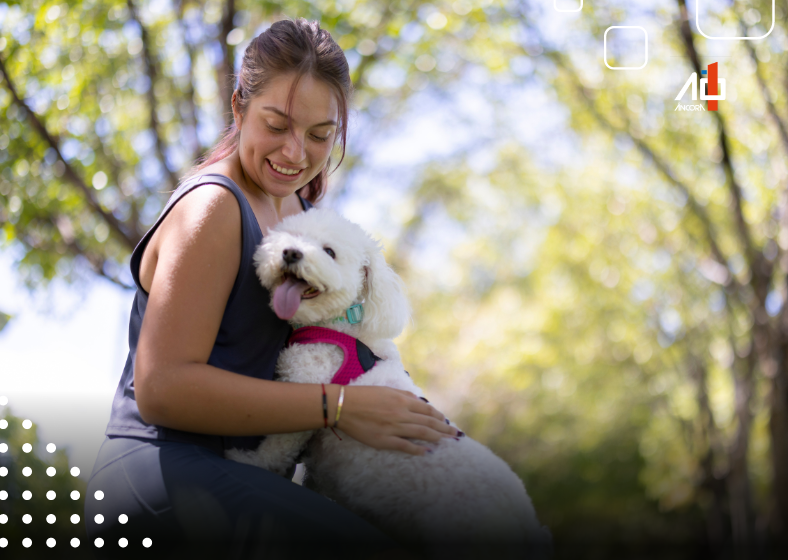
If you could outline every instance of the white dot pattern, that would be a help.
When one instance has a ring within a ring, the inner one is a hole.
[[[24,419],[21,426],[25,429],[31,429],[34,423],[29,419]],[[34,449],[30,443],[24,443],[21,450],[25,453],[29,453]],[[29,478],[32,474],[32,468],[27,466],[22,469],[22,475]],[[58,447],[53,443],[49,443],[45,446],[47,452],[54,453]],[[75,525],[79,523],[81,519],[79,514],[71,514],[70,521]],[[46,474],[50,477],[54,477],[57,472],[55,467],[50,466],[46,470]],[[46,517],[47,524],[53,525],[56,521],[56,516],[49,513]],[[56,547],[56,539],[51,537],[46,540],[46,545],[50,548]],[[75,537],[70,540],[71,548],[78,548],[81,540]],[[121,548],[125,548],[129,545],[127,538],[119,538],[118,544]],[[32,491],[26,490],[22,493],[23,500],[32,500]],[[50,501],[56,498],[55,490],[48,490],[45,497]],[[101,549],[104,545],[104,540],[99,537],[94,540],[95,547]],[[142,543],[145,548],[150,548],[153,544],[151,538],[144,538]],[[94,493],[94,498],[100,502],[104,497],[103,491],[99,490]],[[28,524],[32,523],[32,517],[29,513],[22,516],[23,523]],[[101,525],[104,521],[104,516],[98,513],[94,518],[95,523]],[[29,548],[33,545],[31,538],[24,538],[22,543],[25,548]],[[81,470],[75,466],[70,469],[70,474],[75,477],[79,476]],[[120,514],[118,518],[119,523],[124,524],[128,523],[128,515]],[[0,548],[6,548],[9,543],[8,538],[0,537]],[[0,514],[0,525],[5,525],[9,519],[7,514]],[[80,492],[75,490],[70,493],[71,500],[79,500]],[[0,429],[6,429],[9,425],[7,419],[0,419]],[[10,447],[5,443],[0,443],[0,453],[6,453]],[[0,489],[0,500],[4,501],[8,499],[8,492]],[[6,396],[0,396],[0,405],[4,406],[9,402]],[[0,476],[4,477],[8,475],[8,469],[3,466],[0,470]]]

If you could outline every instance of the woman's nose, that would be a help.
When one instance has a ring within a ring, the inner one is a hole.
[[[302,162],[304,160],[305,156],[304,142],[293,134],[289,134],[282,149],[283,155],[295,164]]]

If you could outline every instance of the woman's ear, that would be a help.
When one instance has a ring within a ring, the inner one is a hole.
[[[386,263],[378,243],[370,239],[365,260],[364,317],[361,325],[364,332],[374,338],[380,338],[393,339],[402,332],[410,316],[410,309],[402,280]]]
[[[232,108],[235,126],[240,132],[242,121],[242,115],[240,111],[237,107],[237,101],[239,97],[239,91],[237,88],[233,93],[231,101]]]

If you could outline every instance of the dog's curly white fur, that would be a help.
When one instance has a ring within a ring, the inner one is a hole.
[[[549,542],[549,533],[541,526],[521,480],[502,459],[469,437],[442,439],[438,444],[430,443],[435,453],[417,457],[400,451],[377,450],[354,440],[339,430],[340,440],[328,429],[268,436],[255,451],[227,450],[227,458],[265,468],[281,475],[291,471],[305,444],[310,443],[302,456],[311,487],[363,517],[393,537],[406,542],[516,542],[537,544]],[[315,323],[341,316],[350,305],[363,301],[364,319],[358,324],[339,322],[324,325],[359,339],[381,358],[373,368],[349,384],[387,386],[423,395],[404,370],[393,339],[401,333],[411,314],[401,279],[386,263],[379,245],[362,228],[328,209],[314,209],[286,218],[267,234],[255,257],[258,277],[271,294],[285,281],[286,275],[295,275],[320,292],[318,296],[301,299],[290,322],[304,324]],[[275,370],[282,382],[329,383],[343,361],[343,351],[335,345],[321,343],[295,344],[282,351]],[[300,258],[288,263],[284,257],[287,250],[300,252]]]

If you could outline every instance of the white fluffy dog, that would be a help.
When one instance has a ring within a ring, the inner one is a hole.
[[[469,437],[444,438],[437,444],[415,440],[433,447],[434,453],[416,457],[401,451],[378,450],[358,442],[341,431],[321,430],[267,436],[256,451],[228,450],[226,457],[285,475],[302,456],[310,487],[354,512],[402,543],[497,543],[548,544],[549,532],[539,524],[533,506],[521,480],[502,459]],[[258,277],[272,295],[272,306],[276,313],[296,326],[316,323],[359,339],[381,360],[349,385],[374,385],[391,387],[422,395],[403,367],[393,339],[400,334],[409,318],[409,307],[400,278],[386,264],[378,244],[362,228],[328,209],[314,209],[287,218],[269,232],[255,255]],[[339,346],[327,343],[293,344],[282,351],[275,368],[282,382],[329,383],[343,362],[344,352]],[[348,307],[363,302],[363,321],[353,324],[336,318],[343,317]]]

